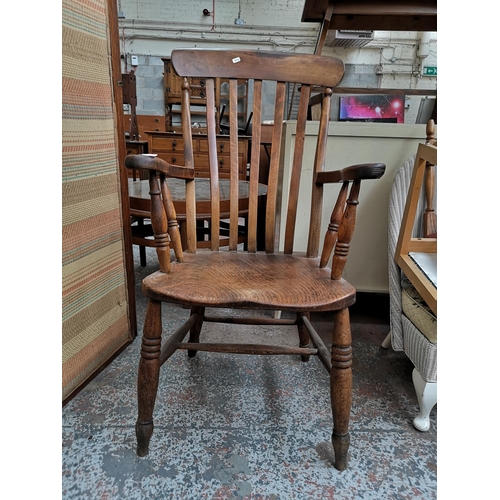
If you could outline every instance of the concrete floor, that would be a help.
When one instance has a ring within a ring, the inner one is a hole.
[[[148,457],[140,458],[135,455],[136,377],[140,348],[140,336],[62,409],[62,499],[298,499],[434,499],[437,495],[437,407],[431,412],[431,431],[422,434],[411,426],[418,407],[411,379],[412,365],[403,353],[382,349],[380,345],[389,329],[385,312],[372,314],[354,308],[351,315],[353,339],[353,400],[350,425],[351,441],[348,471],[340,472],[333,468],[331,461],[333,451],[330,442],[332,427],[328,374],[316,357],[303,364],[298,357],[226,355],[200,352],[195,358],[188,358],[185,352],[176,352],[162,368],[159,392],[155,409],[155,428]],[[140,268],[138,253],[134,248],[139,332],[142,328],[146,303],[140,291],[140,280],[154,269],[154,259],[148,251],[148,267]],[[174,306],[164,309],[164,327],[171,333],[187,318],[188,311]],[[244,334],[246,327],[207,325],[201,335],[229,338]],[[327,315],[313,315],[312,322],[326,342],[332,325]],[[281,327],[271,332],[276,337],[289,337],[296,343],[295,328]]]

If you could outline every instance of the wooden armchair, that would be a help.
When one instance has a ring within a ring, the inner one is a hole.
[[[355,303],[356,291],[342,276],[354,227],[361,180],[381,178],[386,166],[379,163],[355,165],[336,171],[324,172],[327,134],[330,111],[331,87],[339,84],[345,68],[341,60],[329,57],[256,51],[229,51],[194,49],[172,51],[172,60],[177,73],[184,77],[206,77],[207,112],[211,192],[211,249],[196,249],[196,206],[188,79],[184,79],[182,108],[185,166],[171,165],[158,158],[139,156],[126,156],[126,167],[149,171],[152,220],[160,269],[143,280],[142,291],[149,299],[144,327],[138,378],[138,400],[139,412],[136,428],[138,456],[146,456],[153,430],[153,411],[159,380],[160,366],[178,349],[186,349],[190,358],[199,351],[270,355],[279,354],[300,355],[305,362],[312,355],[317,355],[330,375],[333,418],[333,442],[336,469],[346,469],[349,440],[348,426],[350,413],[352,384],[351,373],[352,357],[349,306]],[[293,253],[294,234],[304,143],[307,108],[312,84],[325,87],[315,160],[308,245],[306,254]],[[236,86],[238,79],[253,79],[253,110],[252,150],[249,176],[250,192],[248,207],[247,241],[244,252],[238,244],[238,190]],[[230,96],[229,111],[231,151],[231,185],[229,247],[219,248],[220,202],[214,103],[214,80],[218,77],[229,79]],[[285,108],[286,82],[295,82],[302,85],[288,208],[286,214],[284,249],[279,252],[276,247],[279,228],[278,216],[281,134]],[[209,344],[200,340],[203,323],[209,321],[250,324],[297,325],[298,347],[251,343],[235,344],[221,343]],[[263,80],[276,82],[275,110],[265,218],[257,217],[257,212]],[[186,187],[186,247],[183,253],[174,206],[169,194],[168,177],[184,178]],[[161,302],[175,303],[190,308],[191,314],[186,323],[162,343]],[[335,311],[330,353],[309,320],[312,311]],[[330,204],[331,216],[322,247],[320,241],[323,186],[327,183],[340,183],[338,199]],[[206,308],[251,309],[260,311],[262,318],[214,317],[206,314]],[[265,221],[265,251],[257,251],[258,219]],[[263,311],[290,311],[295,319],[274,319],[269,315],[264,317]],[[171,262],[170,244],[175,254],[175,260]],[[182,341],[189,333],[188,342]]]

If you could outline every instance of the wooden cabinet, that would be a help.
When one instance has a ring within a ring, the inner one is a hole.
[[[146,132],[149,138],[149,149],[150,153],[156,153],[159,157],[168,162],[175,165],[184,165],[184,141],[181,135],[174,132],[152,132]],[[209,164],[208,141],[206,135],[201,134],[199,135],[193,135],[193,145],[195,176],[203,178],[209,178]],[[229,136],[218,135],[217,138],[217,152],[220,178],[229,178],[230,168],[229,158],[230,140]],[[244,136],[238,137],[238,158],[239,180],[246,180],[247,173],[247,164],[249,160],[249,149],[250,137]]]
[[[170,58],[162,58],[164,65],[165,114],[165,131],[182,133],[181,116],[182,79],[175,71]],[[206,133],[206,82],[204,78],[188,78],[191,91],[191,120],[194,133]],[[221,132],[221,112],[225,117],[224,122],[228,123],[229,113],[229,86],[226,80],[216,79],[215,87],[216,127],[217,133]],[[240,129],[244,130],[247,118],[247,100],[248,84],[247,80],[238,80],[238,122]]]
[[[130,140],[126,140],[126,155],[147,154],[148,152],[148,141],[144,140],[136,140],[138,141]],[[135,181],[138,176],[138,172],[135,170],[131,170],[127,169],[128,177],[132,177]],[[147,178],[147,173],[144,173],[143,177],[143,178]]]

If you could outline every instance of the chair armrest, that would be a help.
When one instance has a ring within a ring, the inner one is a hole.
[[[316,184],[336,183],[338,182],[371,179],[377,179],[381,178],[385,171],[386,165],[382,163],[366,163],[362,164],[358,164],[350,166],[340,170],[321,172],[316,173]]]
[[[172,177],[182,179],[194,179],[194,168],[175,165],[169,163],[160,158],[143,155],[127,155],[125,159],[125,167],[129,169],[134,169],[160,172],[164,174],[168,177]]]

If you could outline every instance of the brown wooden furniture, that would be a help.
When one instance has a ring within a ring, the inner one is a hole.
[[[317,22],[321,23],[315,49],[315,54],[321,54],[329,29],[344,30],[380,30],[403,31],[437,31],[437,0],[306,0],[304,6],[301,22]],[[333,92],[339,94],[380,94],[429,95],[437,95],[437,91],[424,89],[364,88],[337,87]],[[311,107],[312,119],[316,120],[316,110],[320,108],[321,94],[311,97],[310,103]],[[437,121],[437,108],[435,108],[433,115],[434,120]]]
[[[437,282],[434,277],[437,271],[437,237],[416,238],[412,237],[420,194],[424,185],[424,175],[428,172],[428,178],[432,176],[432,170],[428,169],[437,165],[437,146],[430,144],[420,144],[418,148],[413,172],[395,254],[395,261],[433,312],[437,315]],[[431,193],[430,186],[431,181],[427,181],[427,191]],[[429,232],[428,226],[424,231]],[[426,195],[427,201],[430,195]]]
[[[165,111],[165,131],[171,131],[182,132],[181,115],[182,87],[183,79],[176,72],[170,57],[163,57],[164,69]],[[188,78],[191,95],[191,118],[194,132],[206,133],[207,128],[206,107],[206,80],[204,76]],[[228,98],[228,90],[227,80],[218,78],[215,82],[215,114],[217,134],[227,129],[227,127],[221,127],[221,113],[228,119],[229,111],[227,106]],[[247,118],[247,105],[248,81],[241,79],[238,83],[238,101],[236,112],[241,129],[243,129]]]
[[[155,247],[151,224],[147,221],[151,220],[150,205],[150,192],[148,180],[135,180],[129,179],[128,185],[130,204],[130,210],[132,218],[132,243],[138,245],[140,249],[140,264],[144,267],[146,263],[145,247]],[[203,178],[198,178],[195,183],[196,214],[197,222],[197,248],[207,248],[212,245],[207,239],[207,228],[210,229],[210,206],[210,180]],[[187,249],[186,230],[186,207],[185,188],[183,182],[174,178],[168,178],[168,184],[179,224],[183,249]],[[250,190],[248,181],[240,180],[238,184],[239,207],[238,215],[242,222],[239,232],[238,243],[246,243],[246,224],[248,212]],[[220,215],[222,220],[230,218],[230,181],[226,179],[220,179]],[[258,220],[265,216],[265,201],[267,190],[266,185],[258,184]],[[227,246],[229,242],[227,231],[221,227],[220,246]],[[262,248],[263,235],[261,231],[258,235],[258,248]],[[263,222],[259,225],[263,228]]]
[[[149,153],[155,153],[162,159],[169,163],[176,165],[184,165],[186,160],[184,152],[185,144],[182,134],[171,132],[157,132],[147,131],[149,146]],[[209,144],[207,135],[199,134],[193,134],[193,138],[189,141],[192,145],[193,156],[195,173],[195,177],[209,178]],[[218,159],[219,177],[227,179],[230,175],[230,138],[226,135],[217,135],[216,140],[216,144]],[[247,166],[249,155],[249,143],[252,137],[242,136],[238,136],[238,176],[240,180],[247,180]]]
[[[126,155],[137,154],[148,154],[148,141],[134,140],[130,140],[126,139]],[[137,174],[136,169],[132,171],[128,171],[128,176],[133,178],[133,180],[137,180]]]
[[[136,78],[133,70],[129,73],[121,75],[123,104],[127,104],[130,106],[129,123],[129,127],[126,131],[126,138],[133,141],[139,140],[139,133],[136,115],[137,100],[136,87]]]
[[[311,218],[307,253],[294,253],[293,248],[309,91],[310,85],[336,86],[343,76],[344,66],[340,59],[320,56],[260,51],[232,51],[185,49],[172,51],[172,61],[178,74],[190,77],[206,76],[208,135],[210,173],[211,249],[196,250],[195,172],[190,113],[188,79],[183,82],[183,110],[184,166],[171,165],[158,158],[128,155],[124,165],[149,171],[152,219],[160,269],[142,281],[142,291],[149,299],[144,328],[138,379],[137,453],[141,456],[147,455],[153,430],[153,410],[158,387],[160,366],[178,349],[187,349],[191,358],[199,351],[250,354],[279,354],[300,355],[305,362],[312,355],[318,356],[330,375],[333,424],[332,440],[335,453],[335,467],[340,470],[347,468],[352,381],[352,356],[349,308],[355,301],[356,291],[342,276],[354,228],[361,180],[381,178],[386,166],[379,163],[356,165],[336,171],[324,171],[331,91],[325,90],[322,116],[320,121],[312,189]],[[230,82],[230,108],[235,111],[237,80],[254,78],[252,152],[250,164],[247,251],[238,249],[238,139],[236,113],[232,113],[230,140],[231,166],[229,213],[230,225],[228,250],[222,250],[219,243],[220,187],[215,114],[215,82],[216,78],[228,78]],[[253,337],[243,344],[207,343],[200,340],[203,323],[209,321],[238,323],[297,326],[293,336],[299,346],[256,344]],[[302,85],[288,208],[281,224],[276,219],[279,189],[282,124],[285,113],[286,82],[296,82]],[[265,222],[265,251],[257,252],[259,155],[262,115],[262,84],[263,80],[277,82]],[[161,302],[171,302],[191,308],[190,319],[162,344]],[[183,251],[176,214],[166,177],[176,177],[184,180],[186,191],[186,252]],[[213,317],[205,313],[208,307],[223,308],[226,315],[230,309],[249,309],[292,312],[294,319],[273,319],[269,317]],[[332,349],[328,350],[309,320],[312,311],[333,311]],[[335,204],[327,200],[332,217],[321,247],[320,241],[323,186],[327,183],[339,183],[339,195]],[[282,227],[285,233],[284,252],[276,248],[278,231]],[[170,244],[174,250],[177,261],[171,262]],[[333,253],[332,268],[327,267]],[[182,341],[189,332],[188,343]]]
[[[402,31],[437,31],[437,0],[306,0],[301,18],[302,22],[320,22],[321,26],[315,51],[316,54],[320,54],[325,42],[327,31],[331,29],[344,30],[379,30]]]

